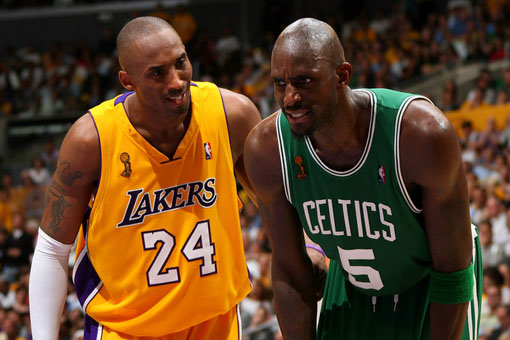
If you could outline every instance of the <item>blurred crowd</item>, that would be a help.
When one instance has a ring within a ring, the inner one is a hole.
[[[472,61],[492,62],[510,58],[510,26],[505,25],[505,19],[510,17],[510,0],[480,1],[457,1],[451,1],[441,12],[427,1],[416,1],[416,6],[408,10],[396,5],[391,12],[345,18],[339,13],[313,15],[332,24],[342,38],[347,59],[354,67],[353,87],[398,87],[404,83]],[[25,119],[69,116],[77,117],[102,101],[124,92],[117,79],[118,63],[116,58],[114,29],[107,28],[96,46],[55,43],[43,49],[28,45],[17,48],[6,48],[0,61],[0,115]],[[483,249],[484,279],[480,339],[510,339],[510,114],[504,129],[498,129],[492,120],[488,118],[486,131],[475,131],[469,121],[463,124],[459,134],[469,187],[470,212],[473,223],[478,226]],[[28,309],[28,282],[30,263],[44,204],[44,195],[58,158],[58,146],[56,140],[46,140],[44,151],[27,161],[20,174],[4,164],[1,174],[0,199],[0,339],[31,339]],[[194,68],[194,80],[208,80],[251,97],[264,118],[276,110],[270,77],[270,52],[281,26],[267,24],[249,46],[244,46],[232,28],[226,26],[222,35],[215,36],[200,27],[189,10],[182,6],[170,11],[159,5],[151,14],[169,20],[182,36]],[[240,196],[245,204],[240,216],[247,262],[253,279],[253,290],[240,305],[245,338],[249,340],[281,339],[272,304],[271,273],[271,250],[257,210],[240,186]],[[498,74],[482,69],[479,77],[465,96],[460,95],[454,79],[445,82],[443,94],[436,104],[445,111],[508,103],[510,99],[510,69]],[[79,340],[83,333],[83,314],[70,280],[67,302],[61,324],[61,340]],[[51,1],[26,0],[21,2],[2,0],[0,8],[15,8],[21,3],[34,6],[55,4]],[[271,8],[264,22],[288,24],[283,18],[270,18],[283,12]]]

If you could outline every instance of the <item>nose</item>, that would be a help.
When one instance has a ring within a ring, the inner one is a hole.
[[[291,107],[293,106],[300,101],[301,101],[301,96],[300,94],[292,84],[288,84],[285,88],[285,90],[283,100],[284,107]]]
[[[168,72],[167,81],[167,88],[169,91],[182,89],[184,82],[180,75],[179,71],[174,68]]]

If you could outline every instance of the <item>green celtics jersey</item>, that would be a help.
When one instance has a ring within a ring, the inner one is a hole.
[[[326,166],[317,155],[308,136],[299,137],[292,134],[287,118],[280,112],[276,124],[286,197],[297,211],[302,225],[309,237],[321,246],[330,258],[337,261],[353,286],[371,296],[401,294],[429,275],[432,263],[424,228],[419,222],[421,209],[415,205],[406,189],[401,171],[399,155],[399,137],[403,113],[411,100],[422,97],[385,89],[362,90],[371,97],[371,117],[368,136],[363,154],[355,166],[345,171],[337,171]]]

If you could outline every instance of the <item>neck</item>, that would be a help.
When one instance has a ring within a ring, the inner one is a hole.
[[[343,152],[347,152],[353,148],[364,147],[367,138],[371,115],[370,108],[370,99],[365,93],[355,92],[347,88],[339,98],[337,109],[331,122],[318,129],[312,133],[312,138],[316,149]]]
[[[136,99],[136,95],[131,95],[126,101],[126,111],[129,119],[134,128],[154,147],[164,154],[171,158],[185,134],[191,119],[191,107],[185,114],[177,115],[168,115],[153,111],[143,109],[140,104]]]

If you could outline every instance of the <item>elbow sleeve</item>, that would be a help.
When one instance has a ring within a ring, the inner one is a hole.
[[[54,340],[58,339],[59,326],[67,294],[68,270],[68,260],[72,245],[66,245],[52,238],[39,229],[38,238],[34,254],[30,273],[29,290],[31,325],[34,339],[41,340]]]

